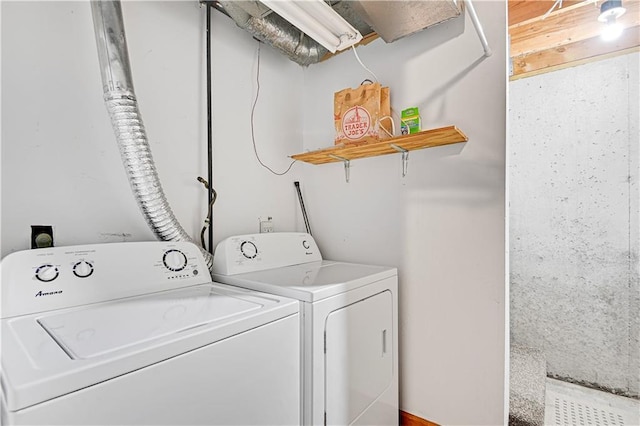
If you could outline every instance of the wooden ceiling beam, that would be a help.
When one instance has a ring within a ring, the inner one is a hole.
[[[514,80],[585,63],[598,59],[602,59],[626,53],[635,50],[639,50],[640,26],[635,26],[625,30],[619,39],[611,42],[604,41],[598,36],[572,43],[559,47],[520,56],[513,59],[513,72],[510,79]]]
[[[512,80],[617,55],[638,49],[640,45],[640,0],[623,0],[623,5],[628,11],[617,21],[626,29],[619,40],[604,42],[599,37],[605,25],[597,21],[600,6],[603,0],[563,1],[563,7],[555,10],[543,19],[543,18],[556,1],[521,0],[509,0],[509,15],[510,55],[512,62]]]
[[[510,28],[511,44],[510,57],[516,57],[522,55],[557,47],[598,36],[601,32],[604,24],[598,21],[599,9],[592,5],[588,5],[574,9],[570,12],[553,15],[544,20],[539,20]],[[640,25],[640,1],[628,1],[624,4],[627,9],[626,13],[617,21],[625,28]]]
[[[509,27],[528,21],[536,19],[540,19],[553,7],[556,1],[538,0],[534,1],[530,0],[509,0],[508,5],[509,16],[508,17],[508,23]],[[594,1],[592,0],[579,0],[577,1],[563,0],[562,8],[558,8],[556,7],[552,13],[555,14],[561,11],[565,11],[574,6],[579,4],[583,4]]]

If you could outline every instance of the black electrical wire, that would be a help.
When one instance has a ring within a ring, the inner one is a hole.
[[[209,184],[205,185],[208,190],[208,213],[206,225],[208,225],[208,251],[213,255],[213,228],[210,224],[213,204],[217,196],[212,184],[213,180],[213,155],[212,132],[212,93],[211,82],[212,78],[211,61],[211,5],[206,4],[206,60],[207,64],[206,69],[207,89],[207,127],[208,149],[208,159],[207,180]],[[204,249],[204,227],[201,236],[201,241]]]
[[[198,176],[197,180],[202,183],[209,192],[212,193],[212,197],[208,204],[207,216],[204,222],[204,226],[201,230],[200,239],[202,247],[206,249],[207,247],[205,243],[205,232],[208,228],[211,232],[211,218],[212,214],[213,206],[217,198],[217,193],[209,184],[204,178]],[[211,251],[211,243],[209,243],[209,251]]]

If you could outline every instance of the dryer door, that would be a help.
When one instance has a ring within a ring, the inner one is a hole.
[[[326,425],[349,425],[371,407],[390,385],[393,375],[393,310],[392,295],[390,291],[385,291],[332,312],[327,317],[325,332],[325,396]]]

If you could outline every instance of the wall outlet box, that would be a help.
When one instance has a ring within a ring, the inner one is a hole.
[[[272,217],[267,217],[266,219],[260,218],[259,219],[259,232],[262,233],[269,233],[274,232]]]
[[[53,232],[53,227],[49,225],[31,225],[31,249],[51,247],[55,246],[54,245]]]

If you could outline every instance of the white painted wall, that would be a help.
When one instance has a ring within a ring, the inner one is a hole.
[[[89,2],[2,2],[2,255],[29,247],[30,224],[53,224],[57,245],[153,239],[131,195],[103,102]],[[195,179],[198,174],[205,173],[202,158],[204,134],[204,95],[199,92],[203,83],[202,60],[201,12],[196,4],[130,2],[123,5],[135,85],[154,155],[165,190],[176,214],[188,231],[195,234],[204,208],[203,193]],[[178,57],[180,61],[167,61],[171,57]]]
[[[400,283],[400,337],[401,409],[440,424],[503,424],[505,413],[503,406],[505,355],[505,170],[506,34],[505,2],[476,2],[476,7],[495,55],[481,61],[483,51],[470,20],[456,19],[387,46],[381,39],[357,50],[363,61],[391,91],[391,104],[397,111],[412,106],[420,107],[424,129],[455,124],[469,136],[469,143],[410,152],[408,177],[402,179],[400,155],[351,161],[351,183],[345,183],[342,164],[304,166],[302,183],[312,228],[325,258],[398,266]],[[333,93],[345,87],[356,87],[363,79],[371,77],[358,63],[350,51],[305,70],[305,108],[304,146],[309,150],[333,145]]]
[[[638,255],[640,246],[638,173],[640,168],[638,113],[640,53],[633,53],[510,83],[511,200],[511,326],[513,342],[538,349],[546,355],[549,374],[604,387],[635,396],[640,393],[640,317],[640,280]]]
[[[89,2],[44,2],[2,2],[2,255],[30,247],[30,225],[53,225],[57,245],[154,239],[142,217],[130,191],[103,101]],[[197,239],[206,213],[206,192],[195,177],[206,176],[205,10],[196,2],[159,2],[123,2],[123,11],[136,90],[161,181],[174,212],[187,231]],[[277,231],[293,228],[297,209],[292,176],[274,179],[254,161],[249,136],[249,112],[254,89],[255,41],[218,12],[213,13],[215,163],[214,182],[220,196],[215,207],[216,237],[258,231],[258,215],[273,215]],[[302,70],[285,58],[265,49],[262,59],[262,96],[256,112],[257,143],[267,162],[279,167],[285,152],[296,152],[301,145],[299,127],[290,124],[300,122],[299,91],[285,89],[301,85]]]
[[[293,182],[299,179],[300,164],[294,164],[290,172],[283,176],[277,176],[260,166],[255,156],[251,139],[251,109],[256,95],[257,55],[258,42],[245,31],[239,29],[231,19],[213,10],[212,35],[213,71],[214,182],[220,198],[214,210],[215,220],[214,236],[217,241],[232,235],[259,232],[258,216],[273,216],[275,231],[296,231],[296,218],[299,211],[297,196]],[[302,146],[302,125],[304,112],[301,107],[303,68],[268,46],[263,45],[260,50],[260,90],[254,116],[256,148],[261,160],[274,171],[281,173],[287,169],[291,162],[288,156],[300,151]]]

